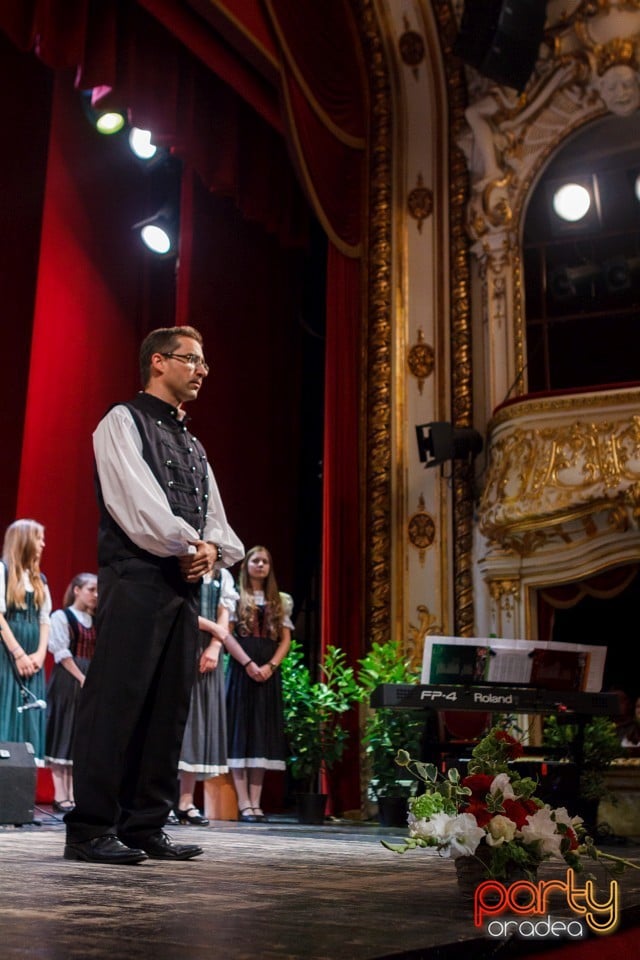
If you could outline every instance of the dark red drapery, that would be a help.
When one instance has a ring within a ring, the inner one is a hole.
[[[332,243],[327,276],[327,401],[325,421],[323,584],[323,643],[339,642],[353,661],[362,653],[361,573],[363,542],[360,520],[360,464],[361,270],[366,183],[366,88],[350,6],[347,0],[328,0],[320,5],[301,5],[291,0],[273,0],[265,5],[277,47],[288,147],[307,196]],[[125,4],[112,0],[34,0],[30,3],[9,1],[0,8],[0,25],[22,49],[34,49],[49,66],[73,68],[80,88],[111,87],[103,101],[129,107],[134,121],[153,130],[156,137],[180,154],[211,189],[234,200],[246,219],[255,219],[276,235],[283,246],[301,244],[307,235],[304,216],[273,110],[273,93],[253,69],[243,72],[229,45],[214,37],[200,38],[185,10],[174,20],[170,4],[157,0]],[[26,484],[19,503],[26,509],[34,493],[34,478],[26,478],[38,448],[38,403],[43,405],[50,380],[46,354],[58,346],[48,332],[33,355],[22,475]],[[38,340],[49,326],[45,296],[62,311],[65,301],[53,270],[61,261],[53,247],[56,230],[61,229],[67,256],[80,246],[82,230],[66,232],[55,203],[47,216],[49,264],[43,264],[37,311]],[[100,270],[92,289],[102,303],[93,313],[114,312],[113,331],[121,320],[112,287]],[[86,311],[93,258],[79,256],[85,270],[80,298]],[[190,315],[190,281],[179,287],[179,317]],[[70,189],[61,166],[52,186]],[[58,467],[65,461],[60,447],[54,459]],[[85,337],[79,310],[77,337]],[[80,354],[72,349],[68,357],[78,363]],[[55,419],[53,408],[44,419],[49,424]],[[185,46],[177,43],[169,32],[179,35]],[[109,380],[109,398],[114,396],[114,383]],[[236,1],[224,4],[233,12]]]

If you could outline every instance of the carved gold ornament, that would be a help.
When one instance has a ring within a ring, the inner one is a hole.
[[[411,669],[419,670],[422,664],[425,637],[443,635],[443,629],[436,616],[431,613],[427,605],[419,604],[416,609],[418,616],[418,625],[409,624],[408,637],[406,648]]]
[[[419,550],[420,561],[421,565],[424,565],[426,549],[433,544],[435,537],[435,522],[433,518],[425,509],[425,502],[421,493],[418,504],[418,511],[410,517],[407,525],[408,537],[411,544]]]
[[[418,174],[416,187],[410,191],[407,200],[407,205],[410,216],[417,221],[418,227],[418,232],[422,233],[422,224],[425,219],[430,216],[433,210],[433,196],[432,191],[424,186],[422,174]]]
[[[624,410],[600,410],[597,415],[567,422],[542,422],[539,426],[533,425],[530,410],[526,422],[506,424],[496,430],[491,440],[488,474],[479,509],[480,529],[489,539],[528,554],[553,539],[571,541],[570,526],[577,523],[585,536],[594,536],[603,526],[623,531],[638,521],[638,494],[640,490],[640,416],[627,414]]]
[[[418,386],[420,394],[422,394],[425,379],[430,376],[433,371],[435,362],[435,355],[433,347],[425,342],[423,330],[420,328],[417,335],[417,342],[410,347],[408,354],[407,362],[410,372],[418,381]]]
[[[425,53],[425,45],[423,37],[417,32],[411,29],[406,14],[403,18],[405,30],[403,34],[399,37],[398,45],[401,58],[406,65],[411,67],[415,78],[418,79],[418,67],[424,59]]]
[[[520,581],[517,579],[494,579],[489,581],[489,591],[491,598],[496,604],[501,615],[504,614],[506,620],[511,620],[520,589]]]

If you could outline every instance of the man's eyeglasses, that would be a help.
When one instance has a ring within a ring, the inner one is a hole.
[[[203,357],[194,354],[190,354],[181,355],[173,353],[161,353],[162,356],[167,358],[176,359],[190,366],[195,370],[198,366],[204,370],[205,374],[208,374],[209,368]]]

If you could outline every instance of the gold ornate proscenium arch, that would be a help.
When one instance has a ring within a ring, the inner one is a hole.
[[[391,628],[391,157],[392,143],[391,98],[388,70],[377,18],[372,0],[353,0],[369,75],[369,180],[368,189],[369,211],[367,246],[368,271],[366,317],[363,332],[366,360],[364,391],[366,411],[366,461],[364,498],[365,550],[365,570],[364,619],[366,644],[387,642]]]
[[[366,320],[364,331],[366,355],[366,377],[364,391],[366,426],[364,521],[366,543],[364,613],[366,643],[386,642],[391,634],[391,403],[392,399],[391,252],[392,113],[389,72],[379,26],[372,0],[353,0],[369,75],[370,95],[368,261]],[[455,134],[464,119],[466,92],[461,62],[451,54],[457,27],[450,0],[436,0],[435,5],[449,91],[450,166],[449,180],[451,281],[452,398],[453,418],[455,426],[472,426],[471,337],[469,298],[469,246],[465,222],[468,178],[464,157],[455,144]],[[454,468],[453,493],[454,515],[454,583],[455,631],[462,636],[473,635],[474,615],[471,577],[472,549],[473,477],[469,466],[458,462]]]
[[[469,245],[466,223],[466,205],[468,197],[468,174],[465,159],[456,141],[464,116],[467,98],[462,63],[453,53],[453,44],[458,30],[449,0],[435,3],[449,92],[449,212],[450,218],[451,370],[453,423],[457,427],[472,427],[472,362],[470,290]],[[473,464],[456,459],[453,463],[453,537],[454,629],[457,636],[474,636],[474,613],[472,577],[473,513]]]

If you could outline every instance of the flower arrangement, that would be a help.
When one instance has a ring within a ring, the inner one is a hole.
[[[454,859],[475,857],[484,867],[486,877],[508,882],[518,876],[533,880],[541,863],[551,857],[560,858],[577,871],[583,869],[581,857],[586,854],[595,859],[607,858],[611,872],[620,872],[629,862],[597,850],[584,832],[581,818],[570,815],[565,808],[552,808],[534,795],[538,784],[531,778],[522,776],[509,765],[524,753],[520,742],[502,729],[493,728],[473,749],[466,776],[461,778],[458,769],[450,769],[445,776],[439,774],[435,765],[417,762],[404,750],[399,751],[396,762],[425,784],[425,791],[409,800],[409,839],[400,846],[382,841],[387,848],[399,853],[419,847],[431,854]]]

